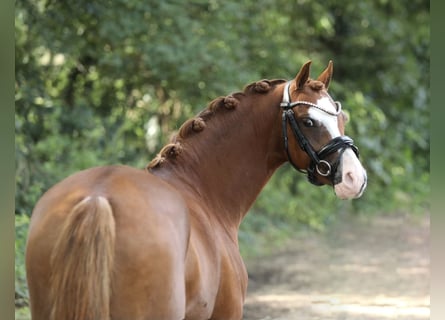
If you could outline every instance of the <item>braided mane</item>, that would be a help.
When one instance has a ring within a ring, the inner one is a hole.
[[[203,110],[194,117],[186,121],[179,129],[177,134],[172,137],[169,143],[165,145],[151,162],[147,165],[146,169],[150,170],[159,166],[167,159],[175,159],[182,151],[182,146],[181,141],[193,135],[204,131],[212,118],[221,113],[235,110],[241,102],[241,97],[251,94],[263,94],[267,93],[277,85],[286,82],[286,80],[279,79],[273,80],[268,80],[264,79],[250,84],[245,87],[242,92],[236,92],[224,97],[224,95],[215,99],[208,104],[207,108]]]

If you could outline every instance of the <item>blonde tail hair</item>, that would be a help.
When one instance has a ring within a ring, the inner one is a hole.
[[[51,263],[52,273],[50,282],[52,307],[50,320],[103,320],[110,319],[111,280],[113,265],[115,237],[115,222],[110,204],[106,198],[101,196],[87,197],[78,203],[69,214],[62,226],[51,255]]]

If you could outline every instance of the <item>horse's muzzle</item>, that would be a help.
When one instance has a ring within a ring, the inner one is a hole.
[[[367,175],[366,171],[363,167],[355,153],[351,149],[347,149],[343,154],[337,173],[339,175],[341,175],[341,182],[334,185],[334,189],[336,194],[338,198],[344,199],[348,199],[359,198],[363,193],[366,188],[367,184]]]

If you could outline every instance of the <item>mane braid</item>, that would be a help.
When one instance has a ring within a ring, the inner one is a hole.
[[[213,100],[208,104],[207,108],[203,110],[196,116],[188,120],[179,128],[178,133],[172,137],[169,143],[162,148],[152,161],[151,160],[145,169],[149,171],[163,164],[168,159],[176,159],[182,151],[181,141],[204,130],[207,126],[209,121],[214,115],[223,111],[230,111],[234,110],[239,106],[241,97],[251,94],[263,94],[268,92],[278,84],[280,84],[287,81],[282,79],[268,80],[264,79],[250,84],[245,87],[242,92],[236,92],[224,97],[224,95]]]

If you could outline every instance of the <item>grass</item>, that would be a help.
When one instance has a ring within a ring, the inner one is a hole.
[[[30,320],[31,318],[30,311],[28,306],[24,306],[26,307],[17,308],[16,306],[15,313],[15,320]]]

